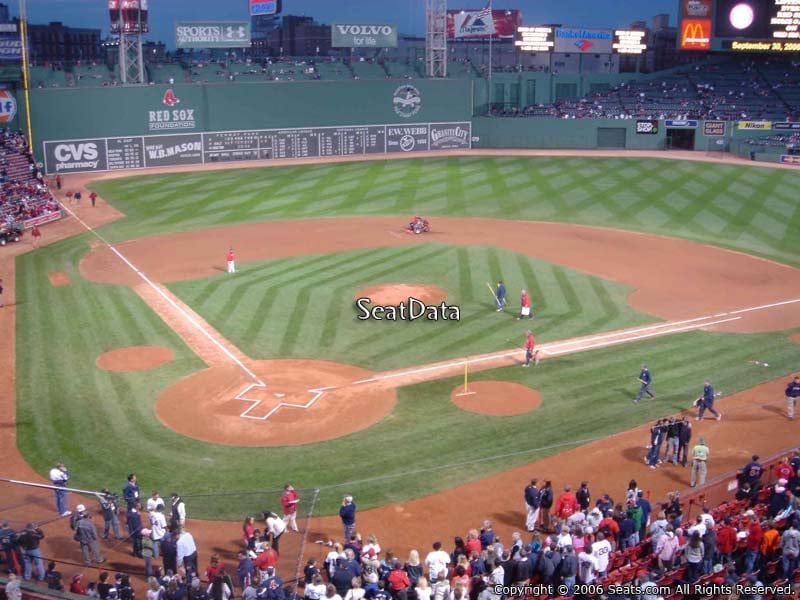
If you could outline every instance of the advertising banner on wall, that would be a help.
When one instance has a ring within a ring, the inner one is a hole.
[[[800,165],[800,155],[780,155],[780,162],[784,164]]]
[[[637,120],[636,125],[636,134],[649,134],[653,135],[658,134],[658,130],[659,124],[658,120]]]
[[[357,48],[361,47],[372,48],[392,48],[397,47],[398,39],[397,26],[386,24],[332,23],[331,27],[332,47],[341,48]]]
[[[711,49],[711,31],[712,23],[711,19],[693,19],[685,18],[680,21],[679,49],[688,50],[704,51]]]
[[[468,121],[416,124],[368,125],[229,131],[51,141],[43,141],[45,172],[49,174],[138,169],[166,166],[228,162],[243,160],[262,160],[418,152],[430,150],[447,150],[470,149],[472,140],[472,124]]]
[[[175,26],[176,48],[242,48],[251,46],[251,29],[249,21],[224,22],[198,21],[177,22]]]
[[[519,10],[495,10],[455,9],[447,11],[447,37],[451,40],[513,38],[517,29],[522,23],[522,18]]]
[[[577,28],[566,28],[562,27],[555,30],[555,42],[554,51],[560,53],[573,53],[612,54],[613,32],[610,30],[601,30]]]
[[[772,128],[772,122],[768,121],[738,121],[738,129],[743,130],[768,130]]]
[[[721,137],[725,135],[726,131],[726,122],[717,120],[709,120],[703,122],[703,135],[710,137]]]

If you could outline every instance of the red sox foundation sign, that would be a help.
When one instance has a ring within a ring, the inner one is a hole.
[[[149,129],[153,131],[183,129],[194,129],[196,125],[194,113],[196,109],[186,108],[173,108],[169,109],[155,110],[148,111],[148,119]],[[182,101],[175,95],[172,89],[168,89],[165,93],[162,99],[162,104],[168,107],[174,107]]]

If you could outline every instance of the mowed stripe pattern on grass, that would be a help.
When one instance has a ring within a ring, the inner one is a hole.
[[[524,345],[524,333],[533,327],[540,342],[651,322],[652,318],[632,310],[624,301],[632,289],[557,265],[490,246],[457,247],[436,243],[426,243],[410,247],[389,247],[245,264],[234,277],[222,273],[205,279],[171,283],[169,288],[251,358],[295,357],[334,360],[376,370],[384,370]],[[447,294],[447,304],[460,306],[460,322],[419,320],[414,322],[360,321],[355,305],[355,294],[363,288],[394,283],[440,286]],[[502,279],[507,284],[509,305],[504,313],[496,314],[492,295],[486,284]],[[531,291],[536,319],[517,321],[520,289]]]
[[[800,231],[796,191],[800,186],[799,172],[732,165],[633,158],[531,157],[471,156],[293,166],[147,176],[101,181],[90,186],[130,217],[103,229],[115,241],[155,233],[271,219],[388,214],[407,215],[414,214],[487,217],[556,221],[625,228],[681,237],[728,247],[799,266],[797,247]]]

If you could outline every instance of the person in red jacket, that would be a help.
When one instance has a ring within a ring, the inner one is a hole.
[[[616,549],[616,541],[620,530],[618,524],[611,515],[612,513],[611,513],[598,523],[597,530],[599,532],[603,532],[605,537],[612,546],[613,549]],[[617,505],[618,511],[620,513],[622,509],[621,505]]]
[[[235,256],[233,247],[231,246],[228,251],[226,256],[227,268],[227,272],[230,274],[235,273]]]
[[[745,573],[752,573],[757,567],[756,563],[759,556],[760,548],[763,536],[763,531],[759,521],[753,510],[749,510],[745,512],[745,522],[748,523],[747,528],[747,537],[745,559]]]
[[[533,318],[531,307],[531,303],[530,296],[524,288],[521,292],[521,312],[518,320],[525,318],[529,319]]]
[[[784,479],[788,481],[795,475],[794,469],[790,466],[788,457],[784,457],[781,461],[775,468],[776,480]]]
[[[402,568],[402,564],[396,559],[392,564],[392,569],[387,578],[387,582],[394,598],[401,597],[401,593],[408,589],[411,585],[410,580],[407,574]]]
[[[269,566],[276,567],[278,562],[279,556],[277,552],[273,549],[269,543],[264,545],[264,549],[253,562],[254,566],[259,568],[264,573]]]
[[[38,248],[40,244],[41,232],[38,227],[34,225],[31,231],[32,243],[34,248]]]
[[[721,556],[719,562],[726,564],[730,562],[732,555],[736,548],[737,544],[737,530],[732,526],[730,517],[726,517],[722,525],[717,533],[717,550]]]
[[[281,498],[281,503],[283,514],[283,520],[292,531],[297,532],[299,531],[296,521],[297,506],[300,501],[298,492],[295,489],[290,483],[286,483],[284,487],[284,491]]]
[[[563,522],[579,510],[580,506],[575,495],[571,490],[571,486],[567,484],[564,488],[564,492],[557,499],[555,507],[555,515]]]
[[[525,351],[525,363],[522,365],[525,367],[529,367],[531,359],[533,359],[535,365],[539,365],[539,351],[535,349],[535,340],[534,336],[529,329],[526,334]]]

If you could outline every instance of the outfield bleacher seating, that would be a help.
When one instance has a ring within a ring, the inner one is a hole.
[[[388,75],[387,71],[381,65],[376,62],[367,60],[353,60],[350,65],[355,77],[359,79],[386,79]]]
[[[68,87],[66,72],[61,67],[41,66],[31,66],[29,70],[30,87],[37,88]]]

